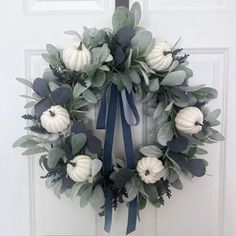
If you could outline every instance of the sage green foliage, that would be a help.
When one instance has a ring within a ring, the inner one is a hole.
[[[87,155],[91,157],[91,175],[88,181],[81,183],[73,183],[70,189],[65,186],[59,173],[48,175],[45,182],[47,187],[52,189],[58,198],[63,193],[73,200],[80,196],[80,206],[85,207],[90,203],[98,212],[100,216],[104,215],[105,199],[107,192],[111,191],[114,196],[116,193],[112,184],[107,190],[103,184],[102,166],[103,153],[92,153],[87,146],[89,139],[89,133],[81,132],[76,134],[71,132],[71,126],[78,121],[84,123],[88,120],[86,114],[91,106],[98,104],[107,85],[112,83],[116,85],[119,91],[126,90],[143,103],[144,113],[150,121],[151,127],[148,134],[148,142],[137,151],[137,158],[152,157],[160,159],[165,167],[162,178],[154,184],[147,184],[141,180],[136,170],[132,170],[132,174],[125,184],[125,189],[128,196],[122,196],[122,200],[127,203],[137,198],[138,210],[145,208],[148,200],[154,207],[159,207],[164,204],[164,195],[171,196],[169,188],[171,186],[179,190],[184,189],[181,180],[182,175],[190,180],[194,177],[192,173],[171,158],[168,142],[181,137],[187,138],[187,147],[179,153],[189,162],[208,154],[203,145],[225,140],[223,136],[215,127],[219,125],[220,109],[210,111],[205,105],[217,97],[217,90],[203,85],[192,86],[188,85],[194,72],[187,66],[187,60],[181,61],[182,54],[175,55],[175,45],[172,49],[173,62],[165,71],[156,71],[150,68],[146,62],[145,58],[153,48],[155,40],[150,31],[138,26],[141,18],[141,8],[139,3],[135,1],[130,10],[123,7],[117,8],[112,18],[112,29],[108,28],[99,29],[84,27],[82,37],[75,31],[67,31],[66,34],[76,36],[91,51],[91,63],[84,66],[81,71],[75,72],[66,68],[62,59],[62,51],[49,43],[46,47],[46,52],[42,54],[43,59],[50,65],[44,72],[42,77],[51,92],[62,87],[69,88],[70,101],[64,105],[70,115],[71,125],[65,130],[59,134],[49,134],[41,125],[40,119],[35,118],[34,106],[43,99],[35,92],[30,95],[21,95],[28,100],[25,107],[29,112],[27,130],[32,130],[31,134],[23,136],[16,141],[12,146],[26,148],[22,155],[31,155],[40,154],[39,164],[45,170],[45,160],[49,168],[53,169],[63,164],[65,170],[69,160],[64,143],[68,142],[72,158],[78,155]],[[204,115],[204,128],[198,133],[193,135],[185,134],[175,128],[175,117],[180,109],[191,106],[198,107]],[[124,55],[122,67],[115,65],[115,57],[113,41],[119,31],[127,27],[132,27],[134,34],[127,45],[122,48]],[[108,178],[112,179],[121,169],[126,167],[125,161],[114,156],[113,161],[114,170]],[[16,79],[31,89],[34,85],[28,80],[21,78]],[[207,166],[206,160],[203,165]]]

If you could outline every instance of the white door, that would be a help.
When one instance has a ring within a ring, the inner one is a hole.
[[[1,150],[0,176],[1,180],[0,203],[0,235],[5,236],[103,236],[103,219],[98,218],[91,207],[80,209],[78,201],[72,202],[65,198],[57,199],[54,194],[46,189],[43,182],[39,177],[38,162],[36,158],[28,159],[19,155],[21,151],[10,148],[16,138],[25,134],[23,129],[25,122],[19,117],[25,112],[23,108],[25,101],[17,96],[25,93],[25,88],[15,81],[14,77],[24,77],[30,80],[42,74],[45,64],[40,55],[44,50],[46,42],[63,47],[71,38],[62,34],[66,30],[74,29],[81,32],[83,26],[102,28],[111,25],[111,18],[114,8],[114,0],[13,0],[11,1],[1,1],[0,14],[0,68],[1,72],[0,113],[0,144]],[[221,117],[222,123],[221,130],[227,138],[224,143],[210,146],[207,158],[209,162],[208,175],[203,178],[193,180],[194,184],[184,181],[184,191],[173,191],[173,198],[166,201],[166,206],[156,210],[150,206],[141,213],[141,221],[132,235],[165,236],[236,236],[236,160],[234,151],[236,127],[235,94],[236,82],[235,76],[236,54],[236,0],[140,0],[144,12],[141,24],[152,31],[154,36],[160,37],[174,44],[178,38],[182,36],[182,44],[191,55],[190,63],[195,73],[192,81],[196,84],[206,84],[217,88],[220,96],[211,104],[212,108],[221,107],[223,112]],[[118,211],[113,221],[112,236],[123,236],[125,231],[127,212],[123,209]]]

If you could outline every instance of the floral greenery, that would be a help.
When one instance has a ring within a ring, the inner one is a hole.
[[[130,11],[122,7],[117,8],[112,19],[113,29],[106,28],[100,29],[84,27],[82,38],[77,32],[69,31],[65,33],[78,37],[91,52],[91,63],[87,65],[79,72],[72,71],[65,66],[62,57],[62,50],[47,44],[47,52],[41,55],[49,65],[45,70],[42,78],[38,78],[33,82],[20,78],[16,79],[20,82],[33,89],[32,96],[22,96],[30,100],[25,106],[30,113],[21,116],[29,122],[26,128],[32,132],[18,139],[13,146],[25,148],[23,155],[40,154],[39,164],[47,173],[43,177],[46,181],[46,186],[52,189],[59,198],[62,193],[74,200],[79,195],[81,207],[85,206],[90,202],[102,217],[104,211],[105,197],[112,193],[113,201],[113,207],[116,209],[120,203],[129,202],[137,197],[139,210],[144,209],[148,199],[153,206],[158,207],[165,204],[164,196],[171,197],[171,187],[181,190],[183,187],[180,177],[184,176],[190,179],[194,177],[204,175],[207,162],[199,157],[208,153],[202,148],[204,144],[215,143],[223,140],[223,136],[213,127],[221,124],[217,119],[221,113],[219,109],[210,112],[206,104],[217,97],[217,91],[213,88],[202,86],[189,86],[189,80],[193,75],[192,70],[187,67],[187,54],[181,55],[182,49],[172,48],[173,61],[167,70],[161,71],[152,70],[146,63],[145,58],[153,48],[154,40],[151,33],[138,25],[141,17],[141,10],[138,3],[134,3]],[[115,84],[120,91],[125,89],[130,93],[132,92],[135,98],[143,103],[144,113],[152,122],[153,126],[150,132],[151,142],[135,151],[137,159],[147,156],[155,157],[162,161],[165,168],[165,172],[162,178],[154,184],[147,184],[142,181],[135,169],[131,170],[126,167],[126,163],[121,159],[113,157],[113,171],[108,174],[103,172],[102,168],[98,166],[96,161],[92,165],[92,175],[89,181],[81,183],[76,183],[67,175],[66,166],[75,156],[85,154],[95,160],[103,160],[103,148],[101,142],[89,129],[88,120],[86,115],[91,104],[97,104],[101,98],[105,87],[111,83]],[[49,133],[42,127],[39,116],[45,108],[45,104],[51,102],[51,97],[58,104],[66,108],[70,115],[71,123],[69,127],[61,133],[55,134]],[[191,135],[183,133],[175,128],[175,119],[177,112],[186,107],[198,107],[204,115],[203,129],[198,133]]]

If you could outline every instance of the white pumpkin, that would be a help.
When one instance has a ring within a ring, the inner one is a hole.
[[[173,60],[171,49],[169,45],[166,42],[162,41],[156,41],[152,50],[146,58],[146,61],[149,66],[153,69],[158,71],[162,71],[167,69],[171,64]]]
[[[82,42],[78,41],[76,41],[70,46],[64,49],[62,53],[62,58],[67,68],[74,71],[81,71],[84,67],[85,65],[90,63],[91,61],[91,54],[90,52]]]
[[[92,173],[92,167],[91,169],[92,164],[92,160],[89,156],[85,155],[78,155],[71,161],[67,165],[67,172],[70,178],[76,182],[84,182],[88,181],[91,177]]]
[[[69,126],[70,122],[70,117],[66,109],[60,106],[61,105],[57,105],[55,106],[51,106],[48,110],[44,111],[40,119],[41,121],[42,127],[46,129],[49,133],[58,133],[64,131]]]
[[[195,134],[202,130],[203,121],[204,117],[202,112],[201,111],[201,110],[196,107],[187,107],[185,108],[180,110],[177,114],[175,120],[175,124],[177,129],[185,133],[191,134]]]
[[[143,157],[142,159],[138,161],[137,168],[138,173],[142,180],[143,181],[148,184],[152,184],[156,182],[162,178],[163,174],[164,167],[162,163],[158,158],[154,157]]]

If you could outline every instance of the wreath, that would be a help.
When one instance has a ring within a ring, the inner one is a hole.
[[[127,235],[135,230],[136,220],[140,210],[144,209],[148,200],[155,208],[164,205],[164,196],[171,197],[171,187],[182,190],[181,176],[190,179],[203,176],[206,172],[207,161],[198,157],[207,154],[206,150],[202,148],[205,143],[215,143],[224,139],[222,135],[213,127],[221,124],[217,119],[220,114],[220,108],[210,112],[206,106],[208,102],[217,97],[217,90],[203,85],[195,86],[189,86],[189,80],[193,75],[192,70],[187,67],[188,54],[184,54],[181,49],[177,48],[178,42],[172,47],[166,42],[152,38],[152,33],[137,25],[141,17],[141,6],[136,1],[129,10],[124,7],[117,7],[112,19],[113,29],[106,28],[100,29],[84,27],[83,36],[73,30],[65,32],[76,37],[71,45],[61,50],[49,44],[46,48],[48,52],[41,55],[49,65],[44,72],[42,78],[36,78],[32,83],[28,80],[20,78],[16,79],[34,90],[31,96],[22,95],[30,100],[25,106],[29,112],[21,117],[28,121],[27,129],[30,133],[18,139],[12,146],[26,148],[22,155],[40,154],[39,164],[47,172],[41,178],[45,179],[47,187],[52,188],[59,198],[62,193],[74,200],[79,195],[81,207],[85,207],[89,202],[97,211],[100,216],[105,216],[105,232],[110,231],[112,219],[112,210],[124,203],[128,206],[129,213],[127,229]],[[152,126],[149,132],[149,142],[145,146],[133,148],[131,127],[139,124],[140,118],[136,105],[137,101],[143,104],[143,112]],[[113,152],[115,128],[117,115],[121,123],[125,157],[116,157]],[[97,105],[100,101],[96,129],[105,129],[104,143],[94,135],[88,114],[92,106]]]

